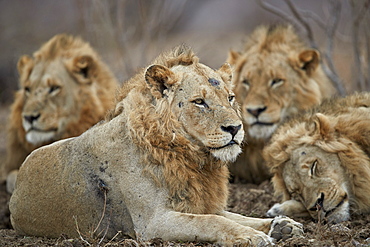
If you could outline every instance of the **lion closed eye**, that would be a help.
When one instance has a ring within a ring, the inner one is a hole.
[[[8,125],[7,148],[7,160],[2,166],[0,172],[0,181],[4,180],[10,171],[18,169],[28,154],[35,149],[41,146],[57,140],[79,135],[105,117],[107,110],[113,107],[115,91],[119,85],[111,72],[90,45],[82,40],[65,34],[55,36],[43,45],[32,57],[25,55],[18,60],[18,70],[20,77],[20,88],[16,93],[14,102],[11,108],[10,119]],[[10,179],[8,185],[9,192],[13,189],[14,180]]]
[[[241,111],[246,135],[245,139],[248,144],[243,146],[243,153],[230,168],[233,175],[247,182],[260,183],[271,176],[264,162],[262,155],[262,149],[276,129],[282,122],[294,114],[308,109],[318,104],[326,97],[330,97],[334,92],[333,87],[321,68],[319,52],[308,47],[297,35],[291,26],[276,25],[278,26],[261,26],[252,33],[245,44],[244,50],[240,52],[230,51],[228,61],[233,66],[235,71],[233,79],[236,85],[234,89],[237,101],[241,106]]]

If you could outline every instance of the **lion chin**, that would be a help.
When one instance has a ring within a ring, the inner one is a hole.
[[[44,143],[50,142],[50,141],[54,140],[56,131],[45,131],[35,130],[31,130],[26,133],[26,140],[30,143],[34,144],[35,145],[40,145]]]
[[[277,128],[278,126],[277,124],[267,125],[256,124],[249,127],[248,132],[249,136],[256,139],[256,140],[260,139],[261,140],[268,140]]]
[[[228,145],[225,147],[218,149],[210,149],[210,151],[214,157],[215,157],[222,161],[227,162],[234,162],[238,156],[242,151],[241,147],[237,144],[236,143],[234,144]]]

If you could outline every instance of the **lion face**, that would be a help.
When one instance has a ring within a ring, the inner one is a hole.
[[[160,65],[154,65],[148,68],[146,75],[147,82],[153,86],[159,88],[162,93],[162,97],[166,98],[170,101],[172,112],[180,123],[189,140],[211,153],[215,157],[223,161],[233,161],[241,151],[241,146],[244,136],[244,132],[242,126],[242,122],[238,113],[238,109],[232,89],[231,78],[231,69],[229,65],[224,65],[217,72],[201,64],[193,64],[189,66],[178,65],[171,68],[170,69]]]
[[[324,218],[331,222],[338,222],[348,220],[350,216],[349,209],[349,191],[345,173],[337,154],[326,152],[320,148],[313,146],[303,146],[292,151],[291,159],[285,166],[282,175],[285,182],[287,191],[292,199],[302,204],[312,218],[319,220]]]
[[[27,78],[23,83],[24,104],[22,111],[22,124],[26,134],[26,140],[32,144],[37,145],[58,139],[64,132],[67,121],[70,121],[70,116],[74,116],[75,107],[74,96],[74,91],[77,90],[78,83],[66,83],[66,80],[73,81],[65,67],[60,60],[56,60],[49,63],[45,63],[41,62],[36,64]]]
[[[298,111],[320,103],[321,95],[319,88],[316,83],[308,77],[304,70],[297,68],[293,65],[299,62],[296,58],[291,58],[286,54],[282,52],[261,53],[252,51],[240,57],[237,63],[237,71],[235,79],[236,87],[235,91],[237,100],[241,105],[242,116],[249,134],[252,138],[265,140],[271,137],[278,125],[288,117],[298,112]],[[308,63],[316,63],[317,55],[314,51],[308,51],[312,53],[312,59]],[[311,88],[306,92],[311,91],[311,95],[309,96],[302,93],[305,87]]]

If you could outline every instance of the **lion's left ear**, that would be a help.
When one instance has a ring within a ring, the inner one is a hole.
[[[158,99],[163,97],[164,93],[164,90],[171,87],[177,80],[176,81],[175,75],[171,70],[164,66],[160,65],[151,65],[146,69],[145,74],[145,79],[147,83],[151,89],[152,95]]]
[[[217,71],[220,75],[224,82],[228,84],[231,84],[232,78],[232,69],[229,63],[224,63]]]
[[[301,69],[306,71],[306,73],[310,76],[317,68],[320,62],[320,54],[317,50],[311,49],[307,50],[306,50],[300,53],[298,57]]]
[[[233,51],[235,50],[230,50],[228,54],[227,63],[228,63],[234,66],[238,60],[241,56],[241,53],[239,52]]]
[[[314,121],[315,125],[315,130],[321,135],[323,139],[329,139],[331,135],[334,131],[334,129],[328,117],[320,113],[316,113]]]
[[[94,60],[91,56],[87,55],[82,55],[84,56],[80,56],[73,58],[72,63],[70,66],[70,71],[71,69],[72,74],[77,80],[79,83],[84,84],[88,84],[92,83],[93,79],[93,78],[96,74],[96,70],[97,68],[96,64]]]

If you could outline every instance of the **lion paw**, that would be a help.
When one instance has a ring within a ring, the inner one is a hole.
[[[278,216],[276,217],[275,217],[272,223],[270,231],[268,235],[275,239],[277,241],[282,240],[280,239],[285,240],[292,237],[299,236],[303,235],[303,228],[302,224],[295,221],[287,217],[283,216]]]
[[[228,236],[226,239],[228,240],[222,239],[224,240],[218,243],[222,246],[245,246],[258,247],[273,246],[274,244],[274,239],[262,232],[252,229],[254,230],[249,230],[239,234],[232,236],[234,237]]]
[[[281,210],[281,205],[283,204],[277,203],[267,211],[266,216],[269,217],[273,217],[277,216],[282,215],[284,214],[282,208]]]

